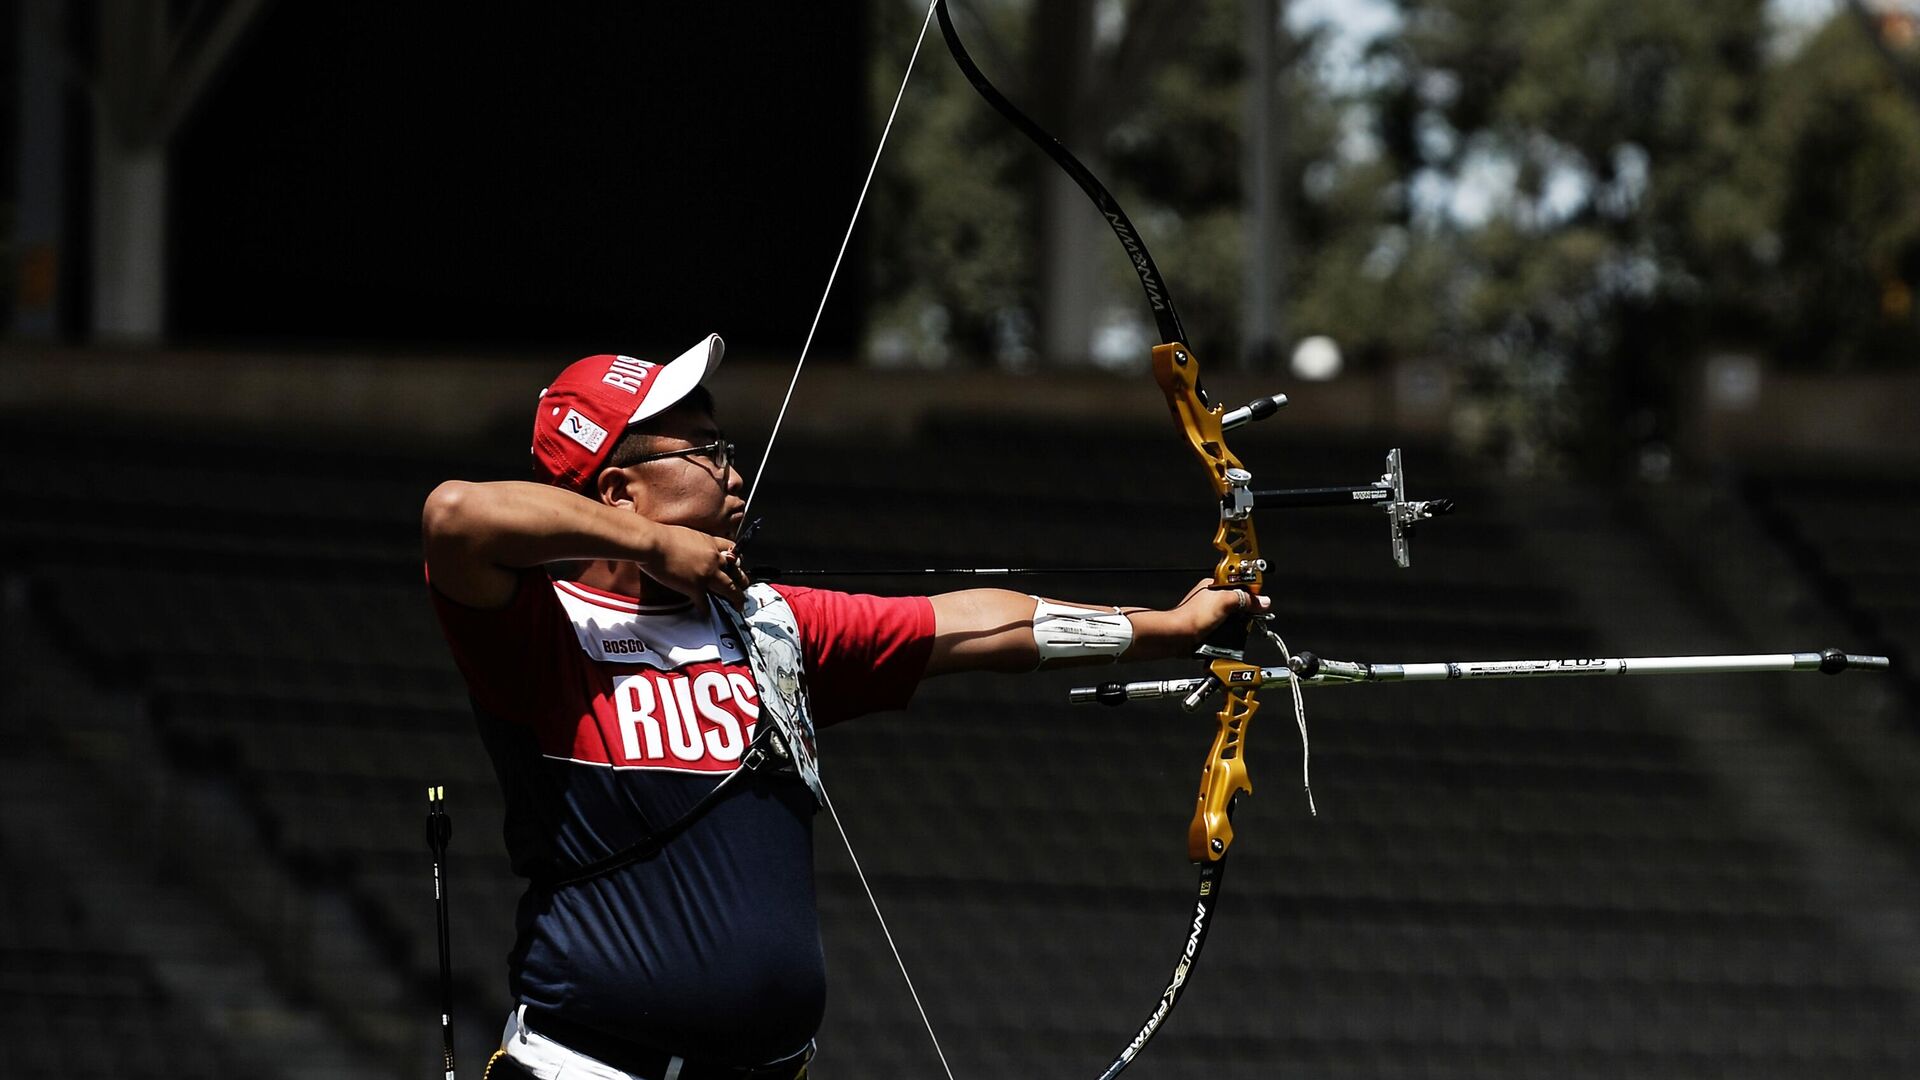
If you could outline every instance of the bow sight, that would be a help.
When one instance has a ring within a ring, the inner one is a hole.
[[[1405,496],[1405,476],[1401,448],[1393,448],[1386,455],[1384,473],[1376,480],[1361,484],[1284,489],[1251,490],[1251,475],[1246,469],[1228,469],[1225,475],[1230,489],[1223,502],[1223,514],[1236,519],[1244,518],[1251,510],[1325,506],[1378,505],[1388,516],[1390,544],[1396,564],[1403,568],[1410,567],[1409,539],[1417,523],[1452,512],[1455,504],[1449,499],[1409,501]],[[1223,432],[1273,415],[1289,401],[1285,394],[1274,394],[1223,414],[1219,423]]]

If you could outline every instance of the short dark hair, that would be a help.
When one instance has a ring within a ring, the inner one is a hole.
[[[601,468],[625,468],[634,465],[642,458],[654,452],[659,421],[665,417],[686,410],[696,410],[711,416],[715,415],[715,404],[711,392],[704,385],[697,385],[679,401],[661,413],[629,428],[623,433]]]

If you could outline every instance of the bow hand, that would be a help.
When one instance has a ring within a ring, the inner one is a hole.
[[[1203,658],[1244,655],[1250,621],[1265,616],[1271,609],[1271,599],[1244,588],[1219,585],[1207,578],[1193,587],[1177,607],[1166,613],[1177,620],[1177,646],[1149,658],[1172,656]]]

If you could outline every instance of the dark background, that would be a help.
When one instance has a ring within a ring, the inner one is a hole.
[[[862,88],[864,18],[861,5],[672,5],[596,2],[533,7],[496,4],[275,4],[176,143],[173,180],[173,331],[180,342],[286,339],[456,347],[574,346],[575,351],[680,344],[724,323],[735,350],[798,350],[818,292],[795,281],[824,282],[872,147]],[[861,282],[844,282],[822,328],[822,346],[851,342]]]

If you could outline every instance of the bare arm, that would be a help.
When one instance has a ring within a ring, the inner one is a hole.
[[[935,636],[927,676],[974,670],[1029,671],[1039,665],[1039,655],[1033,634],[1034,597],[1006,590],[983,589],[945,593],[931,597],[935,618]],[[1179,606],[1165,611],[1136,608],[1122,608],[1133,628],[1133,640],[1121,658],[1122,663],[1186,656],[1220,623],[1244,610],[1241,590],[1208,588],[1205,581],[1188,594]],[[1264,597],[1256,597],[1257,610],[1266,610],[1270,602]],[[1058,661],[1057,666],[1100,661]]]
[[[520,570],[567,560],[609,560],[635,562],[649,577],[690,596],[708,591],[738,604],[742,596],[738,582],[728,571],[732,541],[690,529],[657,523],[630,511],[619,509],[552,486],[527,482],[472,483],[450,480],[433,490],[422,509],[423,545],[432,582],[441,593],[458,602],[475,607],[501,607],[511,600]]]

